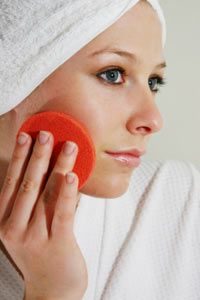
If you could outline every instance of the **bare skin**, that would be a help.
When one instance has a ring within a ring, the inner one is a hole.
[[[34,299],[39,295],[46,299],[66,299],[81,299],[87,286],[87,270],[85,262],[73,233],[73,222],[77,204],[82,193],[98,197],[116,198],[125,193],[128,187],[130,178],[134,169],[121,167],[105,155],[105,151],[117,151],[133,147],[146,149],[150,135],[157,132],[162,128],[163,122],[155,101],[155,88],[148,81],[156,75],[162,77],[164,71],[162,66],[158,66],[164,61],[161,34],[161,24],[154,10],[145,1],[141,1],[114,24],[83,48],[54,72],[26,99],[0,119],[0,167],[1,171],[0,186],[0,237],[3,243],[2,248],[7,255],[22,275],[26,283],[27,299]],[[73,168],[75,161],[72,157],[62,158],[62,152],[58,163],[47,182],[45,175],[51,154],[52,136],[49,145],[41,146],[36,142],[32,152],[30,151],[31,137],[25,146],[16,146],[15,139],[18,129],[26,118],[38,112],[50,110],[61,111],[73,116],[86,126],[93,140],[96,148],[97,158],[93,174],[81,190],[77,191],[78,181],[77,175],[73,188],[66,184],[63,176]],[[137,61],[109,52],[89,57],[92,53],[108,46],[118,48],[134,53]],[[126,75],[120,74],[115,81],[111,83],[108,75],[104,72],[112,67],[113,70],[120,67],[126,70]],[[58,257],[55,263],[52,257]],[[40,176],[37,175],[40,168]]]
[[[26,299],[37,299],[39,296],[42,299],[81,299],[87,286],[87,271],[86,264],[73,233],[73,224],[76,206],[79,194],[77,189],[78,185],[78,178],[76,174],[74,183],[68,184],[64,175],[72,170],[77,156],[78,148],[71,154],[66,154],[61,151],[56,164],[46,183],[45,177],[53,147],[53,135],[50,134],[49,143],[41,145],[37,139],[31,153],[31,145],[32,143],[30,135],[25,145],[20,145],[16,144],[6,178],[0,196],[0,237],[3,243],[22,275],[25,282],[26,292]]]

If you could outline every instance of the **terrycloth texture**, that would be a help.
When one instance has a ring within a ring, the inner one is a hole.
[[[165,162],[143,162],[133,173],[128,190],[123,196],[113,199],[107,199],[95,198],[84,195],[81,199],[75,217],[74,232],[87,264],[89,279],[88,287],[82,300],[200,300],[200,171],[196,169],[194,165],[188,162],[170,160]],[[24,288],[23,282],[3,253],[0,253],[0,300],[22,300]]]
[[[47,77],[69,58],[116,21],[129,9],[140,0],[57,0],[1,0],[0,3],[0,116],[14,108],[21,102]],[[165,20],[161,9],[157,0],[148,0],[158,13],[163,27],[163,47],[165,42],[166,34]]]

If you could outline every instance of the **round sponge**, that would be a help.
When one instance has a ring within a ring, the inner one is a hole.
[[[56,162],[58,156],[61,150],[62,146],[65,141],[71,141],[75,142],[78,146],[79,150],[74,167],[72,171],[76,173],[79,179],[79,183],[78,188],[80,190],[90,176],[94,167],[95,163],[96,156],[95,147],[91,138],[86,128],[80,122],[76,120],[71,116],[67,114],[61,112],[49,111],[37,113],[26,120],[22,125],[17,134],[17,137],[21,131],[28,133],[35,141],[40,130],[50,131],[54,137],[54,141],[53,150],[48,169],[47,176],[49,176]]]

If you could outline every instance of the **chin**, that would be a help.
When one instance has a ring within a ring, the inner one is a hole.
[[[81,193],[90,196],[100,198],[117,198],[121,196],[125,193],[127,192],[129,185],[130,181],[126,179],[121,179],[121,181],[115,181],[109,180],[111,181],[105,180],[92,178],[78,191]]]

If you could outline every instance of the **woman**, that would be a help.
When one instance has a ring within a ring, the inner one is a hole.
[[[170,161],[166,162],[144,163],[140,166],[131,167],[110,157],[105,153],[136,148],[145,153],[150,135],[161,130],[163,122],[155,101],[156,94],[163,81],[165,63],[163,49],[165,30],[161,11],[156,1],[122,1],[116,4],[102,1],[96,7],[97,15],[92,17],[94,28],[88,27],[87,42],[80,30],[87,22],[83,19],[78,31],[73,31],[73,38],[78,32],[81,41],[78,48],[77,44],[73,45],[73,51],[58,53],[53,38],[49,43],[49,47],[55,47],[55,56],[49,62],[48,41],[46,49],[40,48],[30,63],[31,70],[25,65],[18,83],[13,102],[9,96],[10,91],[6,90],[8,102],[2,101],[0,162],[1,176],[0,219],[0,237],[2,241],[0,291],[2,299],[36,299],[88,299],[165,299],[198,299],[200,292],[197,288],[198,284],[199,268],[195,267],[199,254],[196,223],[199,217],[200,174],[192,164],[188,163]],[[78,148],[72,154],[61,152],[58,161],[45,187],[38,197],[39,185],[45,175],[52,152],[53,135],[47,131],[48,142],[44,145],[44,135],[35,142],[32,155],[30,152],[31,138],[14,143],[17,132],[21,125],[28,117],[42,111],[62,111],[81,121],[87,128],[94,142],[97,158],[93,173],[82,189],[77,191],[78,178],[75,173],[75,182],[70,185],[64,175],[74,169]],[[77,1],[72,7],[78,15],[91,14],[89,6]],[[44,16],[39,2],[33,18],[34,24],[42,26]],[[34,36],[36,43],[43,38],[50,27]],[[109,13],[104,20],[105,31],[101,25],[102,8]],[[55,184],[55,172],[60,173],[59,193]],[[60,1],[55,16],[58,20],[63,8]],[[44,211],[47,204],[52,214],[47,216]],[[47,20],[50,8],[43,8]],[[34,68],[38,64],[42,66],[38,70],[38,78]],[[23,14],[24,20],[31,20],[29,15]],[[63,27],[63,40],[68,39]],[[46,65],[40,62],[46,56]],[[34,77],[25,77],[32,72]],[[22,55],[19,65],[24,63]],[[25,84],[19,87],[20,80]],[[64,8],[70,10],[70,4]],[[24,31],[28,23],[24,22]],[[27,38],[23,45],[28,44]]]

